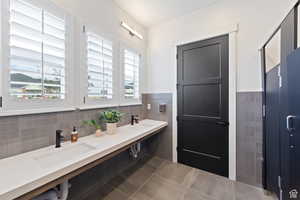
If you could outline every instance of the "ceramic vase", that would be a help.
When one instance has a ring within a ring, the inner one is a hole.
[[[108,123],[106,124],[107,126],[107,134],[113,135],[111,134],[116,134],[117,130],[117,123]]]

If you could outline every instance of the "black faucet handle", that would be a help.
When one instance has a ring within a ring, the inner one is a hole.
[[[56,130],[56,148],[62,147],[61,146],[61,142],[64,140],[64,136],[62,135],[63,131],[61,130]]]

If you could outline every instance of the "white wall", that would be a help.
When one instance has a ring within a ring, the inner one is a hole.
[[[190,41],[197,40],[210,34],[222,30],[222,27],[227,27],[233,24],[239,24],[239,31],[237,35],[237,85],[238,91],[254,91],[261,90],[261,82],[260,75],[261,71],[259,54],[258,50],[265,41],[280,23],[293,4],[294,0],[253,0],[249,1],[233,0],[221,0],[211,6],[193,13],[153,27],[149,31],[148,38],[149,42],[148,61],[148,69],[147,73],[148,81],[148,92],[165,92],[174,91],[176,78],[175,72],[176,72],[175,48],[179,41]]]
[[[153,27],[149,30],[148,37],[148,47],[147,92],[151,93],[164,92],[173,92],[173,122],[173,160],[177,162],[177,153],[176,149],[177,143],[177,128],[176,117],[177,113],[176,82],[176,47],[177,45],[200,40],[210,37],[231,32],[238,24],[238,31],[231,41],[230,48],[230,56],[231,70],[236,71],[236,84],[231,84],[230,89],[231,93],[231,97],[235,97],[235,91],[261,91],[261,71],[259,50],[267,39],[281,22],[292,7],[295,0],[254,0],[250,1],[232,0],[221,0],[207,8],[204,8],[193,13],[183,16]],[[229,176],[232,181],[236,179],[236,112],[236,98],[230,98],[230,121],[231,125],[230,134]],[[235,79],[229,82],[235,83]]]
[[[86,25],[90,27],[99,34],[118,43],[140,51],[143,57],[142,80],[141,91],[144,91],[146,86],[146,77],[147,53],[147,34],[148,30],[143,26],[138,23],[130,16],[126,12],[121,9],[111,0],[90,0],[86,1],[78,0],[52,0],[54,3],[68,11],[70,15],[74,16],[78,20]],[[144,40],[141,40],[135,37],[131,37],[127,31],[123,29],[120,25],[121,21],[124,21],[144,36]]]

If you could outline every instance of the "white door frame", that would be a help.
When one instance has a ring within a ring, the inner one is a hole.
[[[227,27],[225,27],[202,34],[195,38],[186,40],[179,40],[175,42],[176,46],[177,46],[207,39],[227,34],[229,35],[229,124],[230,122],[229,129],[229,178],[232,180],[236,180],[236,128],[237,124],[236,119],[236,111],[237,77],[237,42],[238,24],[234,24]],[[177,81],[177,70],[176,71],[174,80],[175,80],[173,91],[175,91],[173,94],[173,139],[173,162],[177,162],[177,101],[177,91],[176,87]],[[178,69],[177,68],[177,59],[175,63],[174,69]],[[174,54],[175,54],[174,58],[176,58],[177,50],[176,48]]]

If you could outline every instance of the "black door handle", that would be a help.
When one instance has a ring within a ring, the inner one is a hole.
[[[216,122],[217,125],[225,126],[225,127],[229,126],[229,122],[221,121]]]

